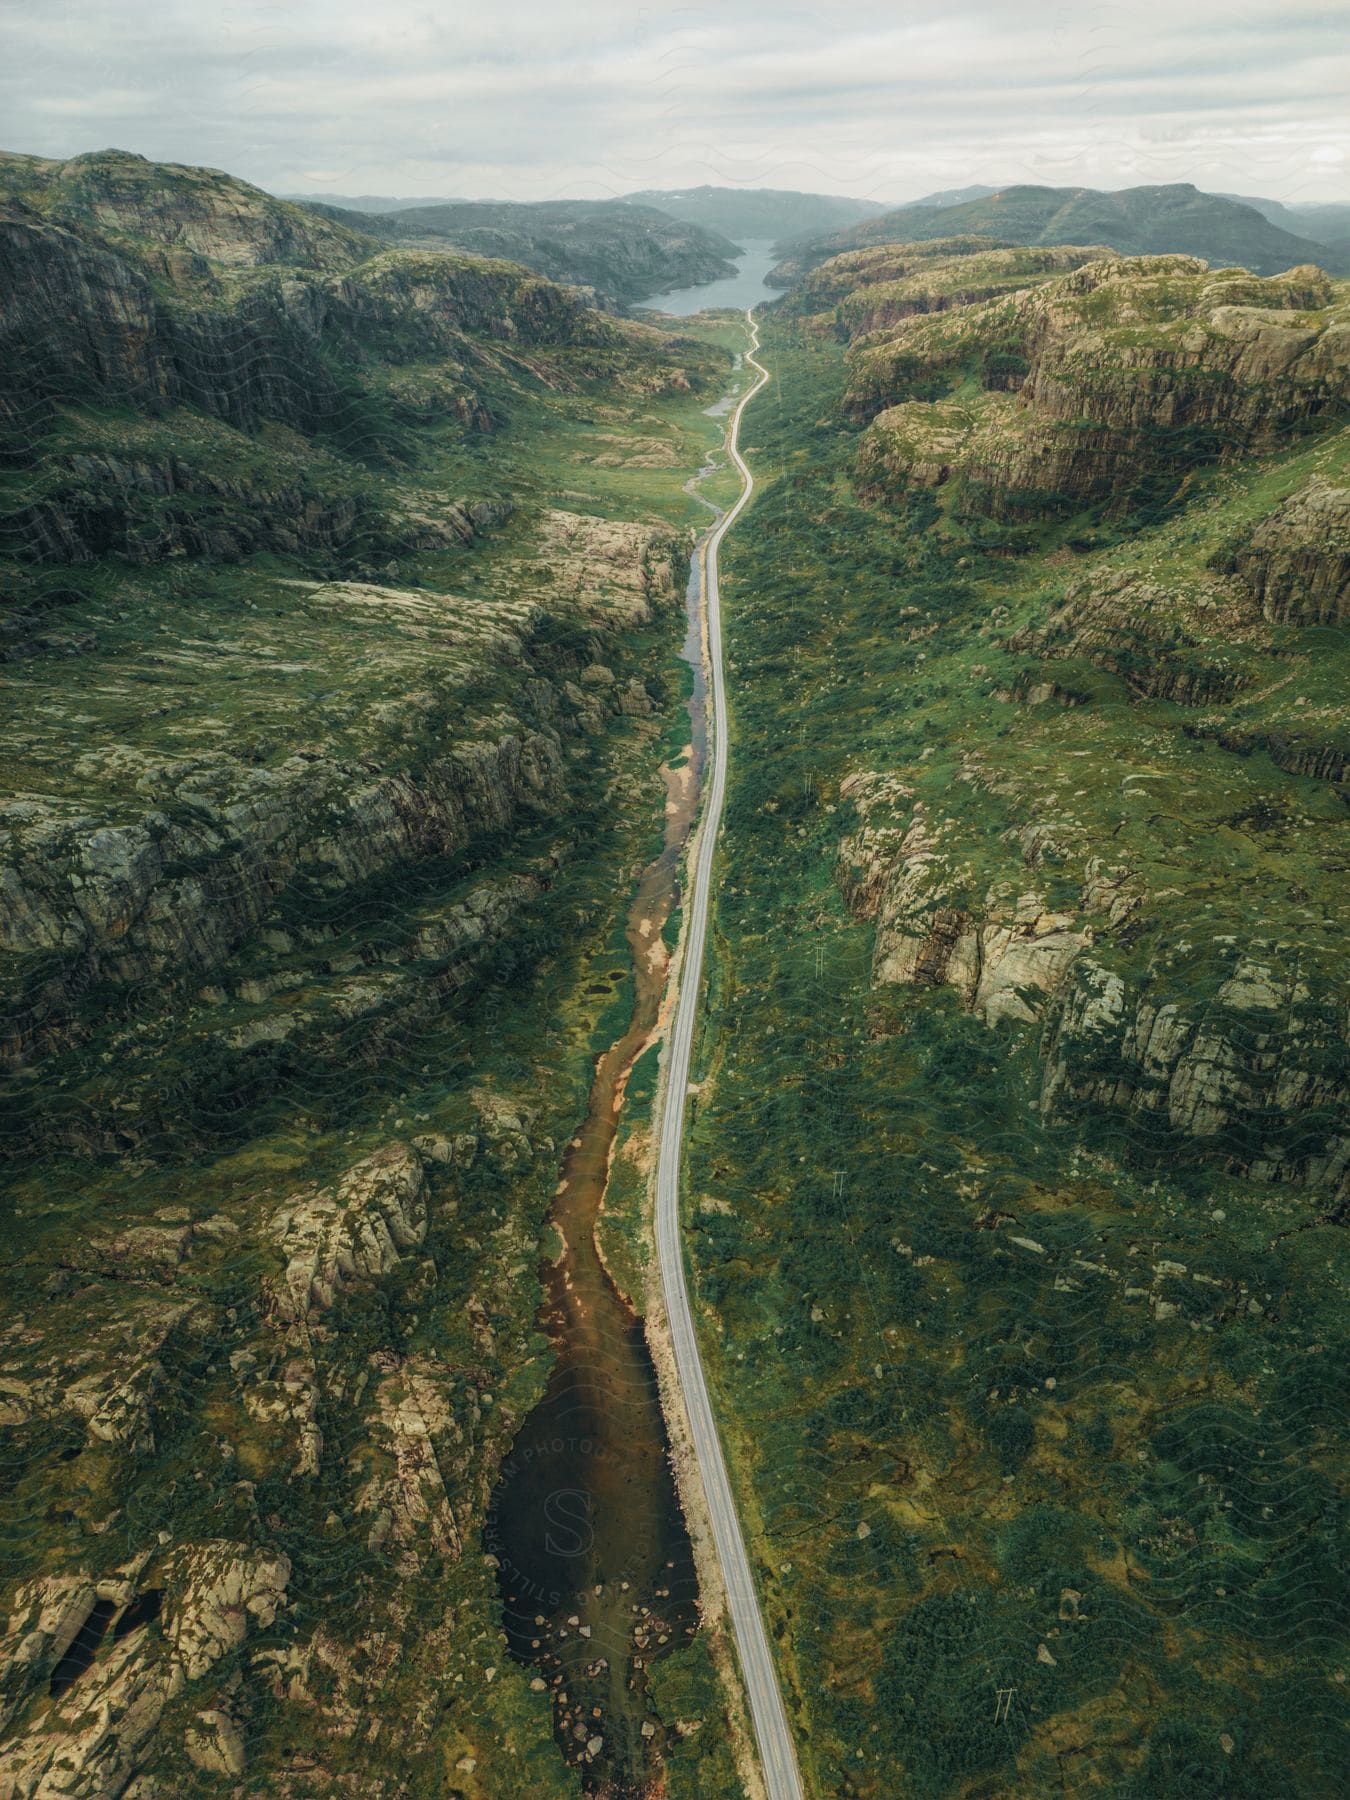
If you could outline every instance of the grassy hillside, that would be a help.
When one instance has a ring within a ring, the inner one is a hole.
[[[839,265],[815,314],[799,295],[763,331],[772,380],[742,432],[759,495],[722,559],[736,736],[690,1161],[690,1229],[707,1353],[812,1792],[857,1796],[1321,1794],[1346,1755],[1346,1327],[1350,1069],[1344,961],[1350,736],[1350,448],[1344,290],[1208,292],[1204,272],[1121,260],[1024,275],[1022,297],[951,304],[843,345]],[[1132,476],[1104,493],[1087,483],[1002,512],[956,455],[877,467],[851,394],[885,358],[907,383],[906,415],[1009,405],[1005,435],[1060,393],[1085,458],[1131,431]],[[1155,410],[1174,395],[1177,425],[1212,385],[1236,428],[1178,475]],[[1213,361],[1242,319],[1316,361],[1317,381],[1263,384],[1257,366]],[[991,360],[986,323],[1004,306],[1038,322],[1021,371]],[[970,254],[894,277],[950,295]]]
[[[1178,253],[1199,257],[1216,264],[1236,264],[1267,276],[1301,263],[1328,261],[1327,246],[1275,226],[1252,206],[1180,183],[1105,193],[1089,189],[1011,186],[959,204],[934,206],[923,202],[879,215],[847,229],[781,246],[785,259],[771,278],[773,285],[787,287],[810,268],[836,254],[869,245],[981,234],[1010,243],[1048,245],[1102,244],[1128,255]]]
[[[0,1159],[5,1217],[3,1432],[4,1777],[16,1793],[226,1792],[501,1795],[580,1792],[552,1740],[550,1701],[505,1654],[495,1575],[480,1552],[483,1514],[502,1451],[546,1384],[550,1353],[536,1327],[542,1223],[625,970],[614,963],[630,882],[660,838],[690,532],[703,510],[682,488],[715,443],[726,350],[606,316],[516,264],[394,249],[223,176],[112,157],[4,164],[0,517],[5,795],[0,811],[0,990],[5,995]],[[666,1728],[697,1693],[709,1733],[724,1731],[700,1641],[692,1675],[673,1657],[659,1689]]]

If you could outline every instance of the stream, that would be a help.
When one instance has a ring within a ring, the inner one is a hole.
[[[510,1653],[552,1690],[555,1735],[566,1760],[581,1771],[583,1790],[610,1800],[636,1800],[659,1791],[666,1732],[647,1697],[647,1665],[686,1644],[698,1629],[697,1585],[691,1548],[678,1498],[655,1374],[640,1319],[613,1283],[600,1257],[595,1237],[628,1076],[658,1027],[670,960],[662,932],[679,902],[679,863],[697,811],[706,746],[700,553],[695,551],[686,594],[687,631],[681,654],[693,672],[689,744],[683,761],[660,770],[667,789],[663,849],[641,875],[625,924],[636,989],[627,1029],[598,1059],[583,1124],[567,1146],[549,1218],[563,1242],[559,1260],[544,1267],[545,1300],[538,1320],[555,1348],[556,1360],[546,1394],[522,1424],[498,1478],[487,1518],[484,1545],[495,1558]],[[711,463],[687,484],[691,494]]]

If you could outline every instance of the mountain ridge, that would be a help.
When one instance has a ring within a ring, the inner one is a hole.
[[[732,188],[706,184],[689,188],[639,190],[620,196],[623,203],[653,206],[671,216],[724,233],[730,237],[776,241],[788,234],[840,228],[884,210],[884,203],[846,196],[762,188]]]
[[[1266,276],[1306,262],[1326,262],[1328,247],[1279,229],[1253,207],[1202,191],[1188,182],[1114,190],[1014,185],[958,205],[933,207],[918,202],[841,231],[779,244],[782,260],[769,279],[772,285],[786,287],[819,262],[846,251],[883,243],[980,234],[1026,244],[1101,243],[1128,255],[1177,253],[1200,256],[1213,263],[1234,263]]]

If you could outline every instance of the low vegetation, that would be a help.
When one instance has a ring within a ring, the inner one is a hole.
[[[1038,271],[1012,299],[963,295],[959,272],[1007,253],[968,247],[927,271],[901,246],[828,264],[766,321],[763,352],[774,376],[743,430],[759,493],[723,558],[735,742],[690,1162],[689,1228],[708,1355],[811,1791],[841,1795],[1318,1795],[1346,1754],[1346,1194],[1350,1085],[1344,982],[1350,468],[1342,291],[1302,271],[1271,284],[1147,260]],[[1233,295],[1226,329],[1293,333],[1320,363],[1313,386],[1272,385],[1289,410],[1274,424],[1258,378],[1238,386],[1228,442],[1172,461],[1136,434],[1123,479],[994,509],[961,459],[881,457],[857,397],[883,368],[904,384],[900,411],[935,438],[947,408],[1005,405],[1015,434],[1056,385],[1089,450],[1137,428],[1142,395],[1185,395],[1214,338],[1195,327],[1166,367],[1149,313],[1157,290]],[[848,276],[878,268],[906,294],[956,284],[934,317],[903,316],[844,347],[877,296]],[[988,357],[1032,317],[1020,379],[1004,386]],[[1073,311],[1103,292],[1120,306],[1076,340]]]

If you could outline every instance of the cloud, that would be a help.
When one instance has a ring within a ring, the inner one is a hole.
[[[1334,153],[1350,146],[1343,115],[1350,51],[1338,11],[1268,0],[1131,0],[1130,6],[986,0],[793,8],[726,0],[716,6],[516,3],[495,8],[403,0],[372,8],[353,0],[240,0],[228,10],[169,0],[149,9],[130,0],[60,0],[46,9],[9,7],[0,28],[0,94],[11,148],[57,157],[114,144],[162,160],[213,163],[275,189],[542,197],[710,182],[817,187],[899,201],[938,186],[1018,179],[1095,184],[1179,180],[1296,200],[1337,197]]]

